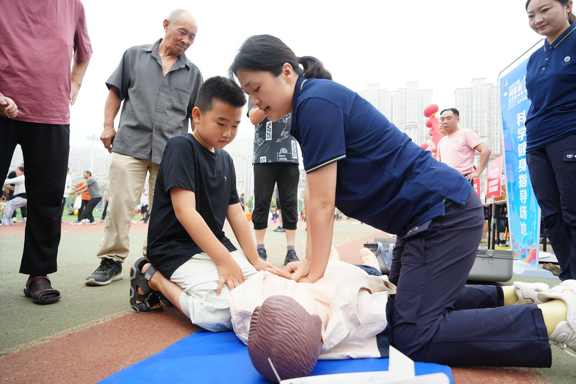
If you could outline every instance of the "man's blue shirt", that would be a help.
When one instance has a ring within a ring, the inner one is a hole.
[[[566,136],[576,133],[576,24],[573,24],[565,31],[550,45],[546,40],[543,47],[531,55],[527,65],[526,86],[532,104],[528,112],[526,123],[527,135],[527,151],[533,150],[544,147]]]
[[[301,77],[297,82],[294,95],[291,133],[301,145],[305,171],[309,173],[337,161],[336,206],[346,215],[355,218],[384,231],[401,236],[419,231],[416,227],[444,213],[444,199],[449,199],[463,205],[468,198],[471,188],[470,183],[455,170],[432,158],[430,153],[412,142],[408,136],[400,131],[369,103],[351,90],[330,80],[318,79],[305,79]]]

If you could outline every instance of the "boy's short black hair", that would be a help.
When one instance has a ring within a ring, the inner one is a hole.
[[[246,103],[246,99],[244,91],[240,88],[238,84],[231,79],[219,76],[215,76],[208,79],[202,84],[198,92],[195,106],[199,108],[204,114],[212,109],[213,100],[216,99],[236,107],[243,107]]]

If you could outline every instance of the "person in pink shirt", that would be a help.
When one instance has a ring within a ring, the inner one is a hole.
[[[70,129],[69,122],[70,114],[69,105],[75,102],[92,53],[91,43],[88,35],[84,7],[80,0],[21,0],[12,2],[0,12],[0,37],[0,152],[0,177],[6,175],[16,144],[21,145],[26,166],[26,188],[28,208],[28,218],[20,273],[29,275],[23,292],[37,304],[49,304],[60,300],[60,292],[52,287],[48,275],[57,271],[57,256],[61,233],[60,215],[62,195],[65,185],[68,162]]]
[[[467,129],[459,129],[458,122],[460,121],[459,112],[456,108],[451,108],[441,111],[440,118],[440,128],[445,137],[438,142],[437,159],[455,169],[472,182],[476,178],[480,176],[487,165],[491,152],[484,142],[474,131]],[[474,166],[474,159],[476,151],[480,153],[480,164],[476,169]]]

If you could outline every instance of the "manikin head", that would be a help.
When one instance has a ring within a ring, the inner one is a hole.
[[[270,381],[278,382],[277,374],[281,380],[308,376],[314,368],[319,356],[322,343],[321,339],[322,325],[320,317],[316,315],[311,315],[298,303],[291,297],[280,295],[275,295],[265,300],[262,306],[256,308],[252,316],[251,321],[248,342],[248,351],[252,362],[257,371]]]

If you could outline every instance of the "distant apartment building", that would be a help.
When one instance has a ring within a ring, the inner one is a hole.
[[[371,84],[367,85],[367,90],[360,91],[359,94],[368,101],[387,117],[391,122],[404,132],[418,145],[425,143],[432,144],[432,139],[429,135],[429,131],[425,124],[427,119],[423,114],[425,108],[432,103],[432,90],[428,89],[418,89],[419,83],[415,81],[406,83],[406,87],[391,91],[384,89],[380,89],[379,84]]]
[[[98,142],[81,147],[70,147],[69,161],[70,173],[72,179],[81,178],[84,171],[89,170],[101,186],[107,185],[109,180],[108,175],[109,168],[112,157],[112,155]]]
[[[236,176],[236,185],[239,196],[240,195],[245,192],[245,200],[248,201],[252,197],[254,192],[253,161],[253,144],[254,138],[253,134],[245,134],[241,136],[239,134],[224,150],[228,152],[234,161]]]
[[[459,124],[459,128],[473,130],[483,139],[492,152],[491,158],[500,156],[502,152],[502,124],[499,97],[498,86],[491,83],[486,83],[486,78],[474,78],[471,83],[471,87],[459,88],[454,92],[455,98],[455,107],[459,110],[461,119]]]
[[[112,156],[99,142],[81,147],[70,146],[69,161],[70,175],[73,180],[82,178],[84,171],[89,170],[101,186],[108,184],[108,171]],[[21,147],[18,145],[15,149],[11,163],[12,168],[24,162]]]

